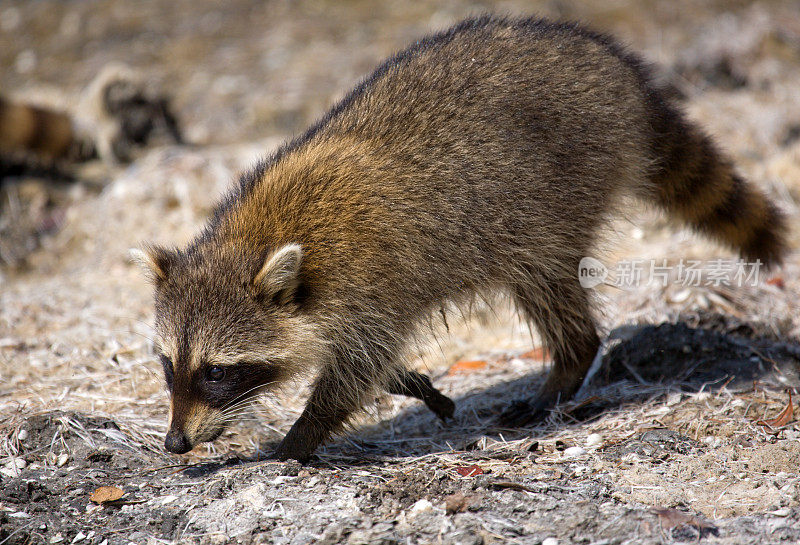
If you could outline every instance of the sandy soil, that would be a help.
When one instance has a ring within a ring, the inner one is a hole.
[[[783,410],[797,399],[800,369],[800,257],[796,251],[784,266],[752,286],[683,286],[672,276],[668,284],[601,290],[607,342],[595,373],[576,398],[539,425],[525,429],[498,429],[493,418],[502,408],[536,387],[547,369],[535,337],[501,304],[493,311],[479,309],[466,324],[455,323],[420,350],[416,365],[458,403],[455,419],[443,424],[416,401],[381,397],[350,433],[328,446],[307,466],[264,460],[299,413],[306,393],[302,384],[273,398],[218,440],[185,456],[167,455],[161,447],[167,416],[167,399],[152,346],[150,290],[140,271],[128,262],[127,250],[145,240],[181,245],[193,235],[236,174],[317,117],[385,55],[430,31],[482,10],[580,19],[620,37],[660,66],[659,73],[683,98],[687,110],[732,153],[743,173],[767,190],[798,225],[800,194],[800,2],[582,2],[270,2],[150,1],[28,2],[12,0],[0,3],[0,73],[4,92],[70,109],[94,74],[111,61],[125,61],[170,94],[191,145],[149,149],[124,168],[92,164],[77,169],[72,183],[30,176],[3,179],[0,192],[0,543],[537,543],[792,543],[800,541],[800,425]],[[734,256],[685,232],[674,232],[661,216],[633,208],[598,257],[610,265],[624,259],[711,260]],[[101,485],[121,488],[122,498],[100,505],[89,498]]]

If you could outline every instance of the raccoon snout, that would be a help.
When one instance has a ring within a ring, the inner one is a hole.
[[[172,428],[167,434],[165,440],[165,447],[167,451],[178,454],[183,454],[188,452],[193,448],[189,441],[183,432]]]

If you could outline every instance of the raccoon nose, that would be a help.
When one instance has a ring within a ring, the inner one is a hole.
[[[172,429],[167,434],[165,440],[165,449],[173,453],[182,454],[190,451],[192,447],[184,434],[178,430]]]

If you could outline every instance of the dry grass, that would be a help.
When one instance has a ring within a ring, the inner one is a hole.
[[[191,46],[179,45],[190,65],[155,64],[163,73],[176,73],[176,89],[191,129],[213,141],[214,125],[197,111],[213,110],[212,120],[226,119],[219,139],[248,138],[265,117],[274,137],[252,144],[152,151],[128,168],[112,173],[102,192],[84,188],[66,197],[64,229],[40,240],[41,247],[27,257],[27,270],[0,271],[0,467],[19,455],[18,433],[32,418],[62,409],[57,433],[42,448],[57,456],[71,448],[64,434],[78,437],[88,449],[96,446],[79,414],[111,419],[120,427],[103,432],[117,446],[156,456],[166,427],[167,403],[152,345],[150,290],[139,270],[127,261],[127,249],[147,240],[181,245],[199,228],[211,206],[237,172],[280,141],[277,118],[312,117],[380,56],[430,27],[440,27],[474,9],[463,2],[446,9],[425,2],[408,12],[381,3],[381,23],[362,37],[352,25],[337,26],[359,2],[338,8],[330,23],[318,13],[303,21],[291,7],[274,19],[278,46],[292,51],[287,72],[263,71],[253,50],[231,63],[240,76],[254,71],[271,82],[264,90],[252,82],[223,96],[200,97],[209,84],[190,79],[197,65]],[[461,479],[455,469],[474,463],[497,478],[518,477],[531,484],[567,476],[574,487],[593,479],[610,483],[614,498],[623,503],[686,507],[715,518],[773,511],[800,504],[797,462],[800,430],[795,422],[776,432],[754,423],[777,415],[788,401],[784,391],[760,384],[736,391],[716,382],[696,393],[680,382],[666,385],[631,378],[589,388],[537,428],[503,431],[493,425],[497,409],[536,387],[546,363],[519,358],[537,339],[502,305],[495,313],[479,311],[465,324],[450,323],[450,331],[420,350],[415,365],[437,377],[436,385],[460,403],[456,421],[443,427],[413,400],[385,397],[360,421],[361,429],[319,453],[327,467],[351,467],[364,459],[393,461],[369,467],[383,480],[439,469],[450,479]],[[783,55],[787,37],[800,37],[796,17],[785,16],[792,2],[760,3],[733,11],[734,26],[750,32],[736,58],[752,85],[738,89],[720,88],[695,76],[694,68],[679,72],[677,63],[702,65],[704,51],[718,55],[698,36],[715,37],[720,48],[728,42],[727,26],[717,30],[713,6],[667,2],[623,3],[607,9],[588,2],[566,3],[558,15],[580,17],[620,34],[649,57],[668,64],[688,95],[687,110],[729,149],[746,175],[772,194],[791,217],[793,246],[800,247],[800,140],[783,144],[784,137],[800,120],[797,95],[800,79],[797,57]],[[800,255],[796,251],[782,268],[771,273],[774,283],[734,289],[724,287],[642,286],[630,290],[604,289],[603,328],[625,336],[625,324],[655,323],[717,312],[777,339],[800,339]],[[712,259],[731,255],[684,232],[676,233],[652,211],[638,211],[615,225],[616,243],[605,255],[609,263],[623,259]],[[272,400],[216,442],[177,460],[188,464],[223,457],[232,452],[258,457],[286,431],[301,410],[305,390],[300,386]],[[703,454],[670,452],[663,461],[631,452],[612,455],[649,429],[669,428],[707,448]],[[577,421],[572,412],[594,395],[608,408],[591,421]],[[448,368],[459,359],[486,359],[488,367],[470,373],[447,375]],[[305,38],[315,32],[303,23],[323,27],[312,47],[304,49]],[[530,11],[523,3],[507,2],[497,6],[511,12]],[[570,458],[560,445],[584,447],[585,453]],[[63,77],[57,68],[43,64],[40,74]],[[356,38],[341,38],[334,28],[348,28]],[[233,115],[225,100],[248,107]],[[249,35],[244,30],[236,43],[245,48]],[[298,112],[301,104],[313,104],[311,113]],[[383,42],[376,36],[392,27]],[[365,45],[380,40],[374,52]],[[337,73],[328,80],[318,73]]]

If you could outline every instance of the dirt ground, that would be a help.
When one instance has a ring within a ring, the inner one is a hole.
[[[476,310],[465,323],[450,317],[449,328],[419,347],[415,365],[458,404],[454,419],[444,424],[416,401],[389,396],[378,398],[350,432],[325,447],[305,466],[265,458],[299,414],[307,391],[303,381],[270,398],[215,442],[178,457],[162,450],[168,402],[152,342],[150,289],[140,270],[128,261],[128,249],[146,241],[182,245],[199,229],[212,206],[240,171],[319,116],[386,55],[427,33],[482,11],[578,19],[616,35],[659,66],[658,74],[684,103],[685,109],[729,150],[743,174],[761,186],[790,216],[793,249],[800,245],[800,1],[771,2],[655,0],[508,2],[250,2],[93,0],[82,2],[4,0],[0,5],[0,92],[72,111],[86,85],[107,63],[124,61],[170,95],[189,145],[147,148],[130,165],[85,164],[64,180],[26,174],[0,179],[0,544],[49,543],[108,545],[135,543],[373,543],[554,544],[693,543],[800,543],[800,425],[793,416],[800,385],[800,254],[795,250],[780,269],[762,274],[755,285],[682,284],[674,274],[681,260],[733,259],[731,253],[671,226],[655,212],[634,208],[614,225],[607,244],[594,256],[610,265],[636,259],[666,261],[674,268],[667,282],[598,289],[603,309],[604,347],[580,393],[542,422],[525,429],[498,428],[496,414],[537,387],[548,367],[536,337],[502,304]]]

